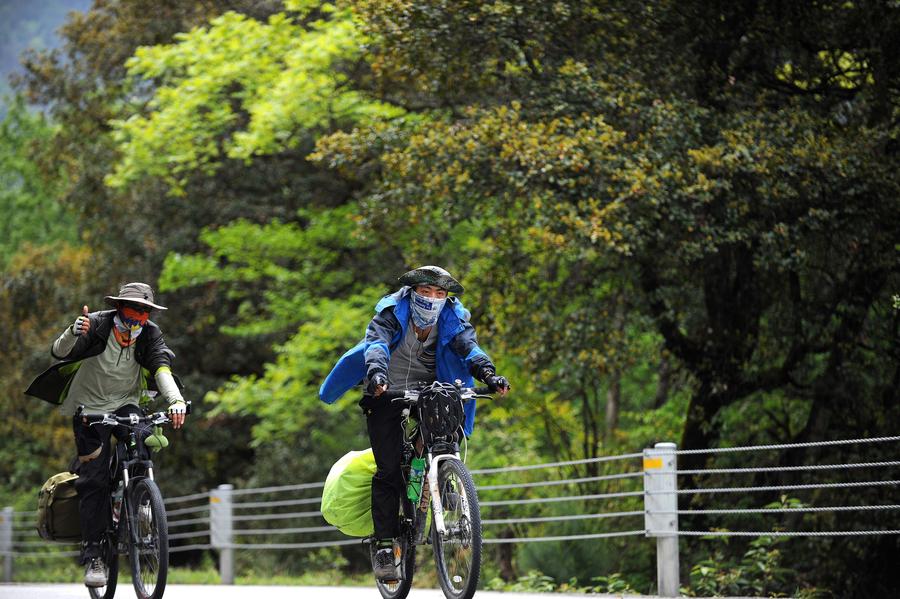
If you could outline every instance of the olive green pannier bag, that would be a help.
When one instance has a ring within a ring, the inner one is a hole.
[[[63,472],[50,477],[43,486],[39,494],[38,507],[37,531],[44,540],[69,543],[81,541],[81,532],[79,510],[79,502],[74,483],[78,476],[69,472]]]
[[[374,532],[374,528],[371,511],[371,482],[377,468],[371,448],[361,451],[352,451],[346,454],[333,465],[326,479],[322,494],[321,509],[324,519],[346,535],[357,537],[371,536]]]

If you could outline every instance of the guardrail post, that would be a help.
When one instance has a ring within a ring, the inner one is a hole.
[[[672,443],[658,443],[651,449],[643,449],[645,522],[646,536],[657,538],[657,562],[658,594],[663,597],[678,597],[679,591],[678,516],[677,511],[677,480],[676,445]]]
[[[4,555],[4,568],[3,581],[7,583],[12,582],[13,570],[13,546],[12,542],[13,536],[13,507],[4,507],[0,516],[0,555]]]
[[[210,526],[211,546],[219,551],[219,570],[222,584],[234,584],[233,539],[233,505],[232,498],[233,484],[222,484],[210,492]]]

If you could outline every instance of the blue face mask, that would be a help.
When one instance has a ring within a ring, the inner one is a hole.
[[[421,329],[427,328],[433,326],[437,321],[438,317],[446,302],[446,298],[437,299],[422,296],[413,291],[410,298],[411,316],[415,325]]]

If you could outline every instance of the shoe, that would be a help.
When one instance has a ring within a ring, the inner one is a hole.
[[[374,573],[377,579],[381,581],[393,581],[399,578],[395,564],[394,555],[394,551],[392,547],[377,549],[374,559]]]
[[[84,582],[87,587],[102,587],[107,585],[107,570],[102,558],[93,558],[87,566],[85,574],[85,580]]]

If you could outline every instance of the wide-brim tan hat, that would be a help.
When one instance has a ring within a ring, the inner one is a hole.
[[[154,296],[152,288],[148,284],[137,282],[124,284],[120,289],[117,296],[106,296],[104,299],[108,305],[115,307],[118,301],[140,304],[159,310],[168,310],[163,306],[154,303]]]

